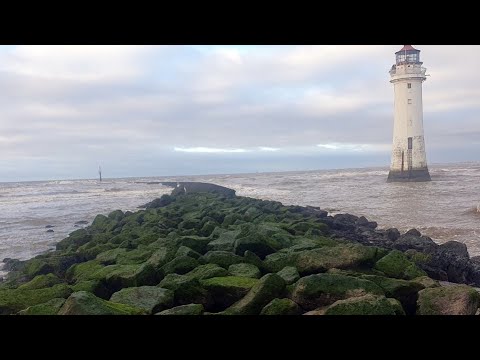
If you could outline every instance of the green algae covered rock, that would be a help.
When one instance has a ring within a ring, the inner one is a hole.
[[[252,264],[242,263],[238,263],[240,264],[234,264],[230,266],[229,265],[228,271],[230,275],[235,276],[246,277],[255,278],[257,279],[261,277],[261,273],[258,267]]]
[[[202,304],[186,304],[188,305],[183,305],[179,306],[166,310],[162,311],[154,315],[182,315],[180,316],[187,315],[202,315],[204,310],[204,308]]]
[[[384,295],[384,291],[376,284],[368,280],[343,275],[333,274],[318,274],[304,277],[296,282],[291,297],[292,300],[301,306],[304,310],[313,310],[322,306],[329,305],[336,301],[367,294]]]
[[[110,299],[111,302],[119,303],[129,305],[138,308],[143,309],[148,313],[155,313],[163,310],[172,307],[174,302],[174,291],[153,286],[142,286],[140,287],[125,288],[113,294]]]
[[[215,309],[223,310],[245,296],[254,285],[258,283],[259,280],[247,277],[229,276],[225,277],[217,277],[204,280],[201,281],[201,285],[209,292],[213,299]]]
[[[441,287],[439,286],[441,286],[438,281],[430,278],[431,277],[425,276],[421,276],[416,278],[410,281],[420,284],[425,288]]]
[[[301,309],[296,303],[289,299],[283,298],[285,299],[280,299],[276,298],[278,299],[274,299],[263,308],[260,315],[301,315]]]
[[[0,315],[13,314],[32,306],[44,303],[55,298],[67,298],[72,292],[71,288],[64,284],[58,284],[51,287],[39,289],[10,289],[0,290]]]
[[[300,279],[300,276],[297,269],[294,267],[290,266],[286,266],[281,270],[276,273],[287,283],[285,284],[290,285],[294,283],[299,279]]]
[[[56,315],[62,306],[65,302],[65,298],[55,298],[50,300],[45,303],[32,306],[28,307],[27,309],[23,310],[18,313],[20,315]]]
[[[369,294],[363,296],[351,298],[343,300],[338,300],[326,309],[324,315],[406,315],[399,301],[381,296]]]
[[[208,308],[212,302],[210,294],[201,286],[200,281],[196,278],[185,275],[173,274],[169,274],[156,286],[174,291],[174,305],[184,305],[192,303],[201,304]]]
[[[71,294],[70,297],[65,302],[59,311],[57,315],[140,315],[145,314],[145,310],[126,305],[112,302],[101,299],[90,293],[83,291],[82,291]]]
[[[226,269],[228,269],[229,266],[243,262],[243,258],[230,252],[224,251],[209,251],[202,257],[207,263],[216,264]]]
[[[287,266],[291,266],[296,267],[300,274],[305,275],[324,272],[331,268],[337,268],[342,269],[373,265],[378,257],[379,249],[375,247],[368,247],[356,244],[343,244],[332,247],[325,247],[290,253],[282,253],[278,252],[271,255],[267,256],[264,262],[264,266],[272,271],[277,272]]]
[[[427,288],[419,292],[417,315],[475,315],[480,303],[480,294],[474,289],[465,285],[452,285],[443,287]]]
[[[374,282],[383,289],[387,298],[392,298],[396,299],[401,303],[403,308],[408,315],[414,315],[416,310],[416,304],[418,297],[418,292],[424,288],[424,286],[417,282],[391,278],[387,278],[382,276],[370,275],[362,275],[361,278]]]
[[[285,288],[285,283],[283,279],[276,274],[268,274],[259,279],[258,281],[243,298],[221,313],[219,314],[228,315],[258,315],[265,306],[272,300],[281,296]]]
[[[393,250],[388,254],[377,261],[374,268],[384,273],[386,276],[401,279],[410,280],[418,277],[427,275],[424,271],[420,269],[401,252],[397,250]]]
[[[196,259],[200,258],[202,255],[188,247],[182,245],[182,246],[179,247],[175,255],[175,257],[186,256]]]
[[[201,280],[207,279],[215,277],[223,277],[228,276],[228,271],[225,269],[215,264],[204,264],[206,265],[201,265],[197,267],[191,271],[184,275],[190,278]]]
[[[31,290],[45,288],[53,286],[62,282],[58,277],[53,274],[49,273],[50,274],[43,275],[39,275],[37,276],[27,283],[23,284],[24,285],[19,286],[19,289]]]
[[[196,268],[199,264],[198,260],[191,257],[183,255],[175,258],[166,264],[162,267],[163,273],[166,275],[173,273],[180,274],[184,274]]]

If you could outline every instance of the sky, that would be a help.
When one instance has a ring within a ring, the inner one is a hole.
[[[389,71],[395,60],[394,53],[404,45],[246,46],[209,45],[183,46],[22,45],[18,46],[0,46],[0,181],[19,181],[61,179],[96,178],[99,164],[105,177],[131,177],[290,171],[377,166],[389,167],[393,127],[393,85],[389,83]],[[419,51],[429,76],[423,84],[424,128],[428,163],[480,161],[480,71],[476,71],[480,62],[480,46],[442,46],[414,45]]]

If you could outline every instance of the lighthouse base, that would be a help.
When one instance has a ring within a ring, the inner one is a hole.
[[[421,182],[432,181],[427,167],[424,169],[416,169],[408,171],[400,171],[390,170],[387,180],[387,182]]]

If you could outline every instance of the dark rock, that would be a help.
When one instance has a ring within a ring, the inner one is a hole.
[[[165,275],[173,273],[179,274],[183,274],[187,273],[197,267],[199,264],[198,260],[193,258],[189,256],[180,256],[175,258],[171,261],[162,267],[163,272]]]
[[[230,266],[229,265],[228,271],[230,275],[235,276],[247,277],[251,278],[255,278],[257,279],[261,277],[261,273],[258,267],[252,264],[244,263],[240,263],[238,264],[234,264]]]
[[[50,229],[45,232],[49,233],[53,233],[55,231],[51,229]]]
[[[202,304],[205,308],[210,309],[212,305],[213,301],[209,293],[201,286],[200,281],[196,278],[185,275],[169,274],[156,286],[174,291],[174,301],[175,305],[186,305],[192,303]]]
[[[368,225],[369,221],[363,216],[361,216],[355,223],[355,224],[360,226],[364,226]]]
[[[406,233],[406,234],[399,237],[394,243],[393,247],[398,250],[403,251],[407,250],[412,249],[422,252],[433,252],[438,246],[431,238],[424,236],[418,236],[410,234]]]
[[[383,272],[386,276],[391,277],[398,279],[402,279],[409,280],[417,277],[426,275],[425,272],[420,269],[401,252],[397,250],[393,250],[388,254],[377,261],[374,267],[377,270]]]
[[[392,241],[396,241],[401,235],[397,228],[391,228],[386,230],[386,235],[388,239],[388,240]]]
[[[155,199],[152,201],[144,205],[138,207],[141,208],[151,209],[164,207],[170,204],[176,200],[171,196],[166,194],[164,194],[159,198]]]
[[[46,225],[45,228],[49,229],[55,227],[52,225]]]
[[[89,222],[85,220],[81,220],[74,223],[76,225],[87,225]]]
[[[230,252],[222,251],[208,251],[202,258],[208,263],[216,264],[226,269],[228,269],[229,266],[243,262],[243,258],[237,255]]]
[[[469,260],[469,256],[466,245],[462,243],[454,241],[449,241],[437,247],[430,260],[427,265],[434,268],[439,268],[446,272],[448,279],[448,281],[458,283],[466,283],[471,271],[471,263]]]
[[[290,285],[294,283],[299,279],[300,279],[300,276],[297,269],[295,267],[291,266],[287,266],[280,270],[280,271],[276,273],[287,283],[285,284]]]
[[[229,276],[225,277],[216,277],[201,281],[201,285],[207,290],[212,297],[214,303],[209,310],[216,312],[224,310],[239,300],[242,299],[259,280],[245,277]]]
[[[416,237],[420,237],[421,235],[421,233],[416,229],[414,228],[409,230],[404,234],[406,235],[410,235]]]

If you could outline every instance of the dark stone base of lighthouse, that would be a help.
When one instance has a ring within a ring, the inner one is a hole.
[[[386,182],[421,182],[432,181],[427,167],[424,169],[415,169],[404,171],[390,171]]]

